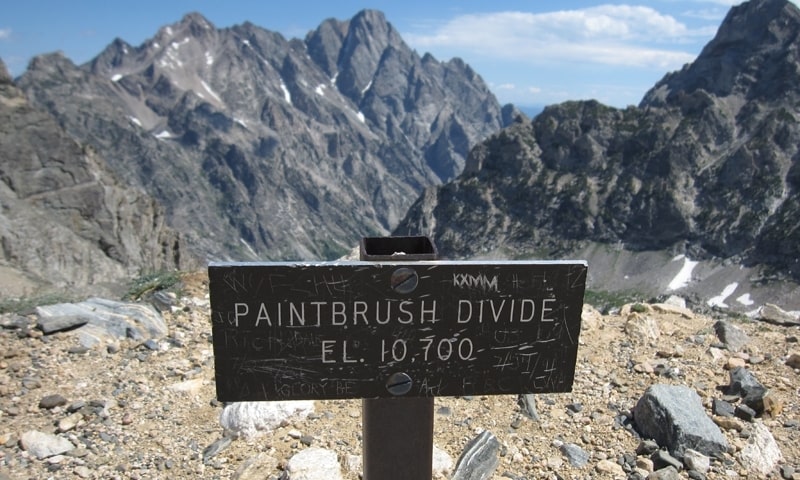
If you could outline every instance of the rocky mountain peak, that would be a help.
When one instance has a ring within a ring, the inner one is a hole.
[[[800,36],[800,8],[787,0],[751,0],[731,9],[712,40],[707,44],[696,60],[679,71],[666,75],[644,98],[640,106],[656,106],[674,102],[682,95],[691,94],[699,90],[721,97],[735,95],[770,100],[800,82],[800,49],[798,43]]]
[[[65,64],[61,70],[32,68],[20,77],[20,85],[39,106],[49,110],[74,138],[96,147],[119,177],[153,194],[168,208],[170,225],[187,234],[197,252],[206,257],[243,259],[336,258],[365,234],[387,234],[421,190],[459,174],[470,146],[500,128],[507,117],[482,79],[462,61],[438,62],[430,56],[424,60],[409,48],[381,12],[365,9],[347,21],[327,20],[303,39],[289,39],[250,23],[217,30],[199,14],[191,14],[159,31],[136,48],[117,40],[85,66]]]
[[[800,109],[800,9],[784,0],[755,0],[732,9],[718,33],[695,62],[667,76],[648,93],[639,108],[614,109],[594,101],[567,102],[547,108],[531,122],[514,123],[472,149],[462,176],[421,196],[394,232],[400,235],[424,232],[434,237],[441,254],[449,257],[504,256],[544,258],[575,256],[588,259],[600,288],[640,291],[649,296],[684,289],[715,306],[753,310],[758,302],[779,300],[792,308],[800,308],[796,292],[800,291],[800,231],[795,220],[800,213]],[[675,281],[678,265],[686,264],[687,280]],[[705,272],[692,274],[694,266],[702,262]]]

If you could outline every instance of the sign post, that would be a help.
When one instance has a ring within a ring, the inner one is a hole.
[[[571,392],[575,368],[587,266],[585,261],[521,261],[457,262],[436,260],[436,249],[426,237],[363,238],[360,261],[330,262],[213,263],[208,266],[217,395],[220,401],[314,400],[362,398],[363,404],[364,479],[430,479],[434,396],[452,396]]]
[[[363,479],[367,480],[376,479],[432,480],[433,429],[434,417],[434,396],[402,398],[413,388],[414,379],[404,372],[399,371],[390,375],[386,382],[387,390],[398,398],[362,398]],[[425,237],[383,237],[383,238],[363,238],[360,245],[360,261],[393,261],[399,257],[408,261],[437,260],[438,256],[435,246]],[[392,285],[394,289],[404,289],[413,292],[419,281],[414,270],[402,271],[398,273]]]

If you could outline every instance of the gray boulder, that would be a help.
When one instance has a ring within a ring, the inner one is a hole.
[[[700,398],[695,391],[687,387],[661,384],[651,386],[639,400],[633,410],[634,420],[639,433],[644,437],[653,439],[660,445],[667,448],[673,456],[682,459],[687,449],[693,449],[709,456],[717,456],[730,449],[727,441],[719,429],[706,414]]]
[[[77,317],[86,323],[74,331],[78,334],[81,344],[87,347],[92,347],[99,343],[114,343],[120,340],[128,338],[138,341],[157,340],[167,335],[168,329],[163,317],[155,308],[148,304],[131,303],[121,302],[99,298],[90,298],[84,301],[76,303],[65,303],[36,307],[36,313],[40,317],[39,324],[46,325],[50,323],[49,318]]]

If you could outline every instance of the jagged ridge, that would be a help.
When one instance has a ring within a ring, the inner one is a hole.
[[[348,21],[326,20],[304,40],[288,39],[248,23],[218,30],[199,14],[188,14],[181,22],[161,29],[156,36],[136,48],[118,39],[92,61],[78,68],[59,55],[37,57],[18,82],[34,103],[48,109],[73,137],[96,147],[125,181],[145,189],[166,206],[169,223],[186,235],[194,249],[211,258],[249,259],[332,258],[349,249],[361,236],[384,234],[391,230],[424,187],[448,180],[461,171],[470,145],[500,128],[511,113],[502,110],[480,77],[459,59],[441,63],[429,55],[421,58],[405,44],[379,11],[364,10]]]
[[[671,255],[686,254],[696,259],[720,258],[746,265],[764,265],[800,280],[800,232],[796,220],[800,211],[800,150],[800,57],[800,10],[786,0],[755,0],[732,9],[715,38],[691,65],[668,75],[645,96],[640,106],[619,110],[592,101],[569,102],[549,107],[531,122],[521,122],[503,130],[472,150],[464,172],[457,180],[427,192],[414,205],[395,233],[426,232],[434,237],[442,254],[453,257],[482,255],[492,251],[551,258],[577,251],[589,242],[599,242],[612,248],[636,251],[665,250]]]

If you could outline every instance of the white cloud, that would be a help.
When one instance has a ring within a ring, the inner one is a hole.
[[[7,28],[3,28],[1,29],[0,30],[0,40],[10,38],[12,31],[11,29]]]
[[[500,12],[478,15],[461,15],[441,25],[431,33],[417,33],[403,34],[410,45],[422,50],[446,48],[468,52],[473,55],[516,60],[528,63],[581,62],[617,66],[626,66],[665,69],[677,68],[694,59],[695,55],[676,48],[675,46],[695,39],[699,36],[708,37],[709,31],[694,31],[673,17],[644,6],[602,5],[596,7],[540,13],[512,12]]]
[[[494,85],[493,88],[497,90],[514,90],[516,89],[516,85],[512,83],[503,83],[505,84]]]

